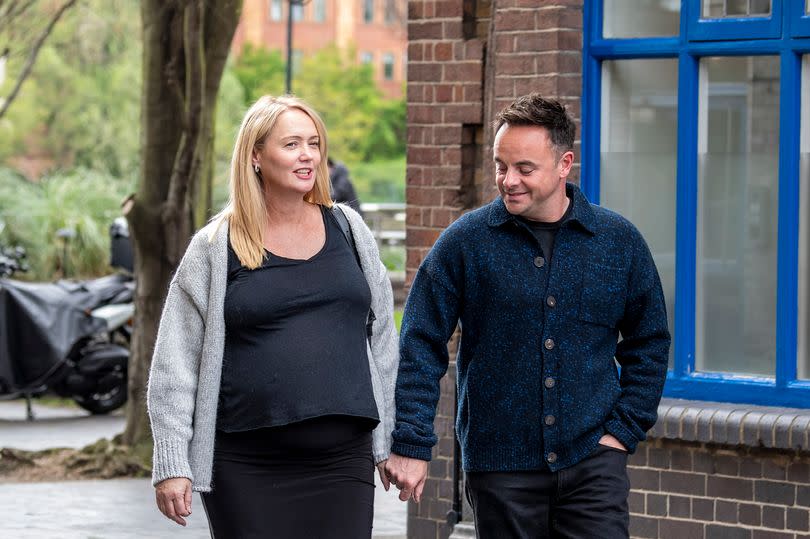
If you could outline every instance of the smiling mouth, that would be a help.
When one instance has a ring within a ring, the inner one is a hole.
[[[308,168],[301,168],[294,170],[293,173],[299,176],[307,177],[307,178],[312,174],[313,170],[314,169]]]

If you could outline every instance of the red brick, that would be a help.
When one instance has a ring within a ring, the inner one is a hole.
[[[424,12],[426,18],[435,18],[435,0],[431,0],[431,1],[425,3]]]
[[[481,84],[468,84],[463,86],[463,102],[482,102],[483,98],[483,90]]]
[[[406,190],[406,202],[408,205],[421,206],[437,206],[441,195],[440,190],[424,187],[409,187]]]
[[[424,124],[434,123],[436,112],[436,108],[428,105],[408,105],[408,111],[407,120],[409,123]]]
[[[441,39],[443,36],[443,23],[438,21],[416,21],[418,22],[409,21],[408,26],[408,37],[409,41],[413,41],[423,39]]]
[[[496,13],[495,20],[496,31],[502,31],[529,30],[535,28],[534,10],[500,10]]]
[[[511,97],[515,95],[515,81],[518,80],[513,77],[496,77],[494,85],[494,91],[496,96],[501,97]]]
[[[424,210],[418,207],[408,206],[406,209],[406,226],[421,226],[424,224],[423,220]]]
[[[453,44],[446,42],[438,42],[433,47],[433,60],[437,61],[441,61],[445,62],[453,59]]]
[[[407,149],[407,163],[414,164],[434,165],[440,163],[441,153],[441,149],[439,148],[428,146],[409,146]]]
[[[418,62],[423,60],[424,43],[412,43],[414,42],[408,44],[408,62]]]
[[[442,67],[440,63],[426,63],[409,63],[408,78],[408,82],[415,81],[437,82],[441,79]]]
[[[495,49],[498,53],[502,52],[506,53],[515,51],[515,34],[497,34],[495,38]]]
[[[414,248],[408,248],[406,255],[406,268],[417,268],[421,263],[425,256],[422,249]]]
[[[481,63],[471,62],[465,62],[463,63],[449,63],[444,65],[444,75],[443,80],[448,81],[471,82],[481,81],[482,75]]]
[[[436,2],[435,11],[435,17],[463,17],[463,6],[461,1],[457,0],[445,0]]]
[[[408,1],[408,21],[424,18],[424,6],[423,2],[417,1]]]
[[[446,39],[463,39],[463,30],[461,18],[456,21],[452,20],[443,22],[443,37]]]
[[[453,97],[453,93],[454,86],[447,84],[442,84],[433,87],[434,93],[435,101],[439,103],[451,102],[454,101]]]
[[[582,32],[573,30],[557,31],[558,41],[558,50],[581,50],[582,46]]]
[[[458,212],[456,211],[444,208],[434,208],[430,210],[430,224],[435,227],[447,228],[458,216]]]
[[[449,165],[461,165],[461,149],[458,147],[449,147],[441,149],[441,164],[446,166]]]
[[[441,189],[441,206],[449,208],[460,208],[462,205],[463,195],[459,189]]]
[[[481,61],[483,58],[483,42],[478,39],[467,40],[464,44],[464,59],[469,60]]]
[[[465,105],[449,104],[444,107],[444,123],[481,123],[482,111],[480,105]]]
[[[406,168],[406,190],[412,186],[418,186],[423,184],[423,166],[412,165],[408,164]]]
[[[436,187],[456,187],[460,186],[461,180],[461,169],[457,166],[443,166],[439,167],[434,167],[426,171],[425,184]]]
[[[550,31],[540,32],[534,31],[532,32],[527,32],[514,35],[514,40],[516,44],[516,51],[523,52],[540,52],[556,50],[558,45],[557,31]]]
[[[525,75],[533,73],[535,68],[534,55],[529,55],[513,56],[511,55],[507,56],[505,55],[498,58],[495,65],[498,75]]]
[[[437,145],[458,144],[461,142],[461,137],[462,135],[460,127],[456,126],[435,126],[433,129],[433,143]]]
[[[408,229],[407,238],[408,246],[418,246],[431,247],[435,242],[442,231],[434,228],[418,228],[412,227]]]
[[[534,92],[538,92],[546,96],[556,97],[556,76],[549,75],[547,76],[537,76],[514,79],[514,95],[517,96],[525,95]]]

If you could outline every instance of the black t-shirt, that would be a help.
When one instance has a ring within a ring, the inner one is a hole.
[[[559,229],[568,219],[572,212],[574,201],[570,197],[568,207],[563,215],[558,221],[550,223],[533,221],[523,218],[519,219],[526,224],[539,243],[545,259],[547,263],[551,262],[556,235]]]
[[[371,299],[370,290],[352,250],[330,210],[322,208],[326,237],[324,247],[309,260],[292,260],[266,252],[262,265],[254,270],[245,269],[229,245],[228,277],[224,309],[226,333],[217,427],[221,431],[232,432],[284,425],[325,415],[343,415],[366,419],[371,429],[378,421],[367,356],[365,327]]]

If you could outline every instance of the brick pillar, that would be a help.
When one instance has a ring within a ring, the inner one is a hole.
[[[582,16],[581,1],[497,0],[410,0],[408,12],[408,105],[406,210],[407,244],[406,281],[410,283],[420,263],[443,229],[466,211],[490,201],[495,195],[491,155],[492,134],[490,126],[493,114],[518,96],[533,91],[540,91],[565,102],[576,119],[580,117]],[[429,471],[423,503],[409,505],[408,537],[412,539],[446,539],[453,529],[446,522],[446,514],[452,509],[455,396],[455,366],[452,361],[448,374],[442,381],[440,401],[434,426],[439,439]],[[451,343],[451,359],[456,347]]]

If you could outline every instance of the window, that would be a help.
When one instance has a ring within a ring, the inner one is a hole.
[[[316,22],[321,23],[325,22],[326,18],[326,0],[313,0],[313,20]]]
[[[365,65],[373,63],[373,61],[374,57],[372,52],[367,51],[363,51],[360,55],[360,60],[361,64]]]
[[[270,20],[275,21],[280,21],[282,18],[282,0],[270,0],[269,5],[269,16]]]
[[[589,199],[620,212],[636,224],[648,241],[662,280],[673,339],[665,396],[810,408],[810,38],[810,0],[652,0],[641,3],[630,0],[597,0],[584,3],[582,186]]]
[[[372,23],[374,19],[374,0],[363,0],[363,19],[365,23]]]
[[[394,76],[394,55],[391,53],[384,53],[383,56],[383,76],[385,80],[393,80]]]
[[[304,12],[304,7],[302,3],[292,3],[291,1],[290,6],[292,10],[292,18],[294,22],[299,22],[303,20]]]
[[[397,9],[395,0],[385,0],[385,24],[390,25],[396,23],[398,19]]]

